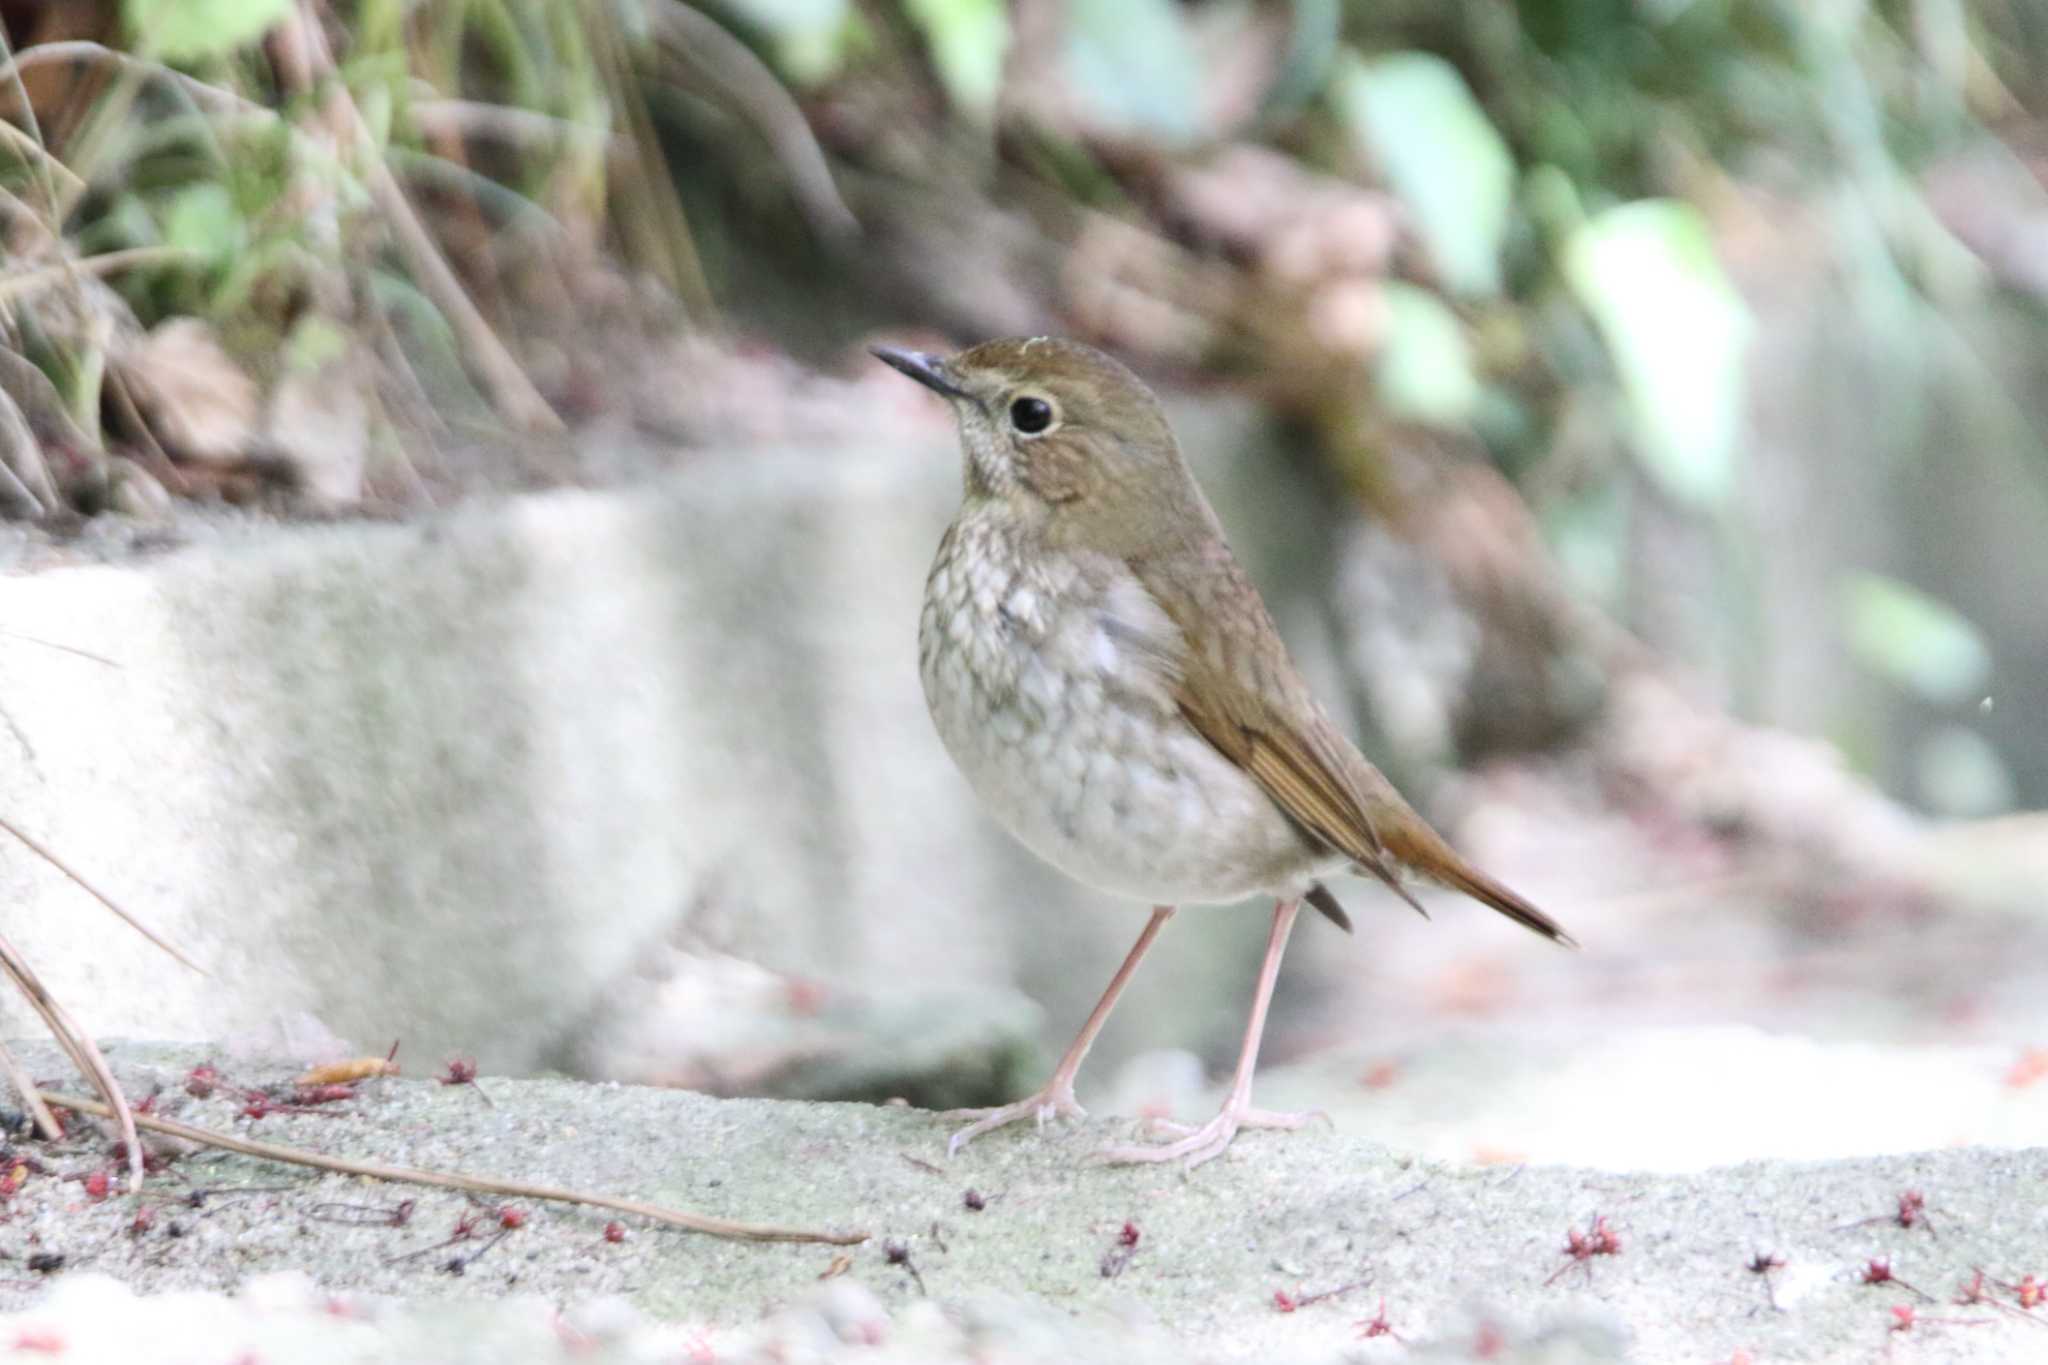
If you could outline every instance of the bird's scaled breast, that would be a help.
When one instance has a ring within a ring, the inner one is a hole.
[[[1106,892],[1157,903],[1231,901],[1261,890],[1288,891],[1332,861],[1312,846],[1250,778],[1208,744],[1180,715],[1159,633],[1173,628],[1139,582],[1118,562],[1024,550],[998,528],[962,521],[948,532],[929,576],[920,625],[921,676],[931,714],[945,747],[991,812],[1026,846],[1076,879]]]

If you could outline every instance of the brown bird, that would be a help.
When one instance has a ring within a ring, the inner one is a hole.
[[[1209,1160],[1244,1127],[1296,1128],[1312,1116],[1253,1109],[1250,1086],[1280,958],[1302,900],[1348,931],[1349,918],[1319,878],[1348,867],[1376,878],[1419,910],[1401,878],[1412,874],[1461,891],[1550,939],[1572,944],[1558,924],[1523,898],[1464,862],[1337,729],[1311,694],[1185,463],[1159,402],[1142,381],[1109,355],[1072,341],[1036,338],[990,341],[949,358],[878,346],[876,357],[949,400],[960,423],[964,503],[940,544],[926,587],[919,634],[922,684],[940,738],[981,799],[1021,842],[1080,882],[1154,906],[1151,918],[1046,1086],[1018,1103],[973,1113],[948,1150],[1018,1119],[1081,1115],[1072,1082],[1132,973],[1178,904],[1235,902],[1260,892],[1278,900],[1230,1095],[1216,1118],[1169,1143],[1109,1148],[1113,1161]]]

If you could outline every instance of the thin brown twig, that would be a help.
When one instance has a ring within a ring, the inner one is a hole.
[[[0,830],[10,834],[160,949],[187,967],[203,976],[211,975],[173,945],[145,925],[93,885],[81,874],[6,818],[0,816]]]
[[[0,936],[0,967],[20,988],[83,1075],[90,1079],[105,1097],[103,1116],[115,1119],[125,1146],[130,1170],[130,1193],[140,1193],[144,1177],[144,1158],[134,1114],[104,1058],[90,1036],[82,1031],[43,985],[30,966],[6,938]]]
[[[866,1232],[836,1233],[732,1221],[639,1201],[514,1181],[401,1167],[337,1157],[285,1145],[261,1142],[190,1125],[151,1114],[134,1115],[136,1123],[151,1131],[257,1158],[394,1182],[464,1190],[482,1194],[584,1205],[636,1215],[679,1228],[737,1240],[855,1245],[868,1239]],[[98,1101],[45,1090],[40,1097],[52,1106],[105,1116],[107,1110]]]
[[[38,768],[37,751],[27,735],[4,705],[0,705],[0,720],[22,748],[31,766]]]
[[[0,637],[18,640],[80,657],[116,669],[123,667],[119,662],[88,650],[1,627]]]

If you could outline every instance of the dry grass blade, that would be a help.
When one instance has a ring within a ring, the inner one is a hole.
[[[380,153],[359,109],[339,78],[320,23],[302,6],[277,25],[272,53],[281,79],[287,87],[311,90],[328,81],[326,114],[361,162],[363,180],[414,279],[464,343],[466,357],[489,396],[504,415],[520,427],[533,431],[561,431],[564,425],[492,329],[419,218]]]
[[[848,241],[861,236],[860,223],[839,193],[829,163],[802,111],[778,77],[753,51],[713,19],[679,0],[656,0],[648,13],[649,27],[661,49],[719,86],[770,143],[789,178],[792,189],[812,225],[829,240]]]
[[[0,141],[4,141],[13,152],[25,161],[42,165],[44,169],[63,181],[68,194],[81,194],[86,187],[83,181],[61,162],[49,154],[32,135],[4,120],[0,120]]]
[[[41,225],[45,235],[55,238],[61,218],[57,180],[51,168],[58,163],[48,152],[34,106],[22,79],[10,37],[0,30],[0,54],[5,56],[4,74],[20,104],[20,116],[26,125],[23,135],[40,154],[32,159],[36,181],[43,194],[45,219]]]
[[[489,137],[521,150],[550,150],[564,146],[591,145],[601,147],[609,160],[624,161],[634,152],[629,142],[605,130],[536,111],[457,98],[434,98],[414,100],[407,108],[407,115],[420,130],[468,138]]]
[[[131,1179],[130,1192],[140,1192],[144,1178],[143,1156],[134,1114],[98,1048],[48,992],[30,966],[6,938],[0,936],[0,966],[27,997],[80,1072],[93,1082],[106,1099],[101,1116],[115,1119],[126,1147]]]
[[[152,943],[185,966],[204,976],[208,975],[205,970],[95,887],[78,872],[7,819],[0,817],[0,830],[10,834]]]
[[[48,472],[25,421],[5,395],[0,395],[0,515],[15,516],[36,521],[54,510],[31,487],[13,465],[18,462],[26,465],[38,482],[47,481]]]
[[[20,50],[0,68],[0,79],[15,79],[19,71],[50,64],[76,62],[110,66],[135,76],[165,81],[177,87],[202,108],[220,112],[251,113],[271,117],[273,112],[230,91],[162,65],[85,40],[65,40],[34,45]]]
[[[150,1131],[253,1157],[392,1182],[455,1189],[490,1195],[584,1205],[635,1215],[683,1229],[736,1240],[854,1245],[869,1239],[865,1232],[836,1233],[732,1221],[638,1201],[526,1183],[393,1166],[336,1157],[286,1145],[261,1142],[145,1114],[134,1119]],[[39,1092],[42,1100],[52,1106],[103,1116],[109,1111],[98,1102],[57,1092]]]
[[[7,230],[12,236],[11,255],[32,256],[51,250],[60,239],[51,228],[42,210],[8,188],[0,185],[0,220],[4,220]],[[0,128],[12,129],[12,125],[0,120]],[[27,137],[18,130],[13,130],[16,137]]]
[[[10,1049],[0,1042],[0,1068],[14,1087],[35,1123],[37,1130],[46,1141],[57,1141],[63,1137],[63,1130],[42,1098],[41,1094]]]
[[[6,304],[45,288],[70,281],[74,270],[88,275],[101,276],[125,269],[196,259],[202,254],[192,247],[157,245],[115,250],[88,257],[67,259],[61,263],[0,277],[0,304]]]
[[[212,115],[253,118],[266,123],[282,122],[275,112],[228,90],[157,63],[86,40],[67,40],[40,44],[8,56],[0,73],[12,79],[28,120],[30,138],[42,147],[40,132],[19,74],[24,69],[63,63],[91,64],[111,69],[117,78],[113,91],[102,97],[87,128],[74,137],[67,165],[48,155],[40,163],[46,188],[49,224],[53,227],[66,221],[91,182],[98,154],[113,129],[120,125],[138,89],[150,80],[166,86],[187,100],[193,109]],[[65,171],[63,193],[60,197],[49,167]],[[0,53],[8,52],[0,36]]]
[[[598,78],[610,92],[614,112],[627,126],[635,164],[625,176],[607,176],[611,192],[619,197],[614,221],[631,258],[655,271],[679,293],[691,313],[704,322],[715,319],[717,306],[647,104],[635,64],[635,56],[615,9],[602,8],[606,15],[585,27]]]

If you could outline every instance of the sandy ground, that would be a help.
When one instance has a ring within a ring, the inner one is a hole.
[[[739,1244],[622,1219],[623,1240],[607,1240],[605,1212],[516,1201],[522,1224],[505,1230],[496,1203],[192,1152],[151,1179],[145,1231],[129,1198],[93,1198],[91,1174],[113,1168],[104,1143],[13,1144],[27,1168],[0,1224],[9,1358],[283,1362],[343,1360],[1055,1361],[1248,1360],[2020,1361],[2048,1354],[2048,1307],[2018,1308],[2023,1276],[2048,1273],[2048,1150],[1979,1148],[1819,1162],[1776,1161],[1667,1173],[1425,1159],[1321,1126],[1295,1135],[1253,1134],[1203,1169],[1094,1167],[1085,1158],[1131,1125],[1112,1120],[998,1135],[946,1160],[941,1122],[906,1108],[716,1100],[669,1090],[486,1078],[487,1094],[418,1078],[381,1078],[317,1112],[246,1118],[242,1089],[287,1081],[290,1068],[222,1063],[231,1086],[200,1100],[185,1093],[186,1073],[210,1057],[194,1049],[115,1044],[109,1054],[131,1090],[184,1121],[376,1160],[536,1181],[642,1198],[729,1217],[868,1233],[859,1246]],[[37,1076],[62,1074],[47,1047],[23,1045]],[[377,1220],[404,1199],[415,1201],[403,1227]],[[1979,1268],[1988,1302],[1959,1306]],[[1902,1227],[1899,1197],[1910,1189],[1925,1201]],[[1569,1255],[1572,1234],[1606,1254]],[[465,1217],[477,1234],[445,1242]]]

